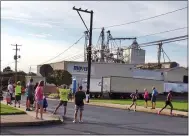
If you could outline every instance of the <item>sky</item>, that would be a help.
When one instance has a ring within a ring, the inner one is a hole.
[[[2,69],[9,65],[14,70],[14,59],[13,59],[15,52],[14,48],[16,48],[10,44],[16,44],[21,45],[18,53],[21,57],[18,61],[18,69],[27,72],[31,71],[36,72],[36,65],[42,64],[65,50],[83,36],[84,32],[86,29],[76,11],[72,9],[73,7],[91,10],[94,10],[93,28],[100,28],[105,27],[105,31],[110,30],[113,37],[136,37],[161,32],[181,28],[185,28],[176,31],[143,37],[137,39],[138,44],[185,35],[187,34],[187,22],[187,9],[182,10],[163,16],[140,22],[114,27],[106,28],[107,26],[118,25],[154,16],[182,8],[187,7],[187,1],[107,1],[77,1],[32,1],[1,1],[1,49]],[[164,50],[172,61],[176,61],[182,66],[187,66],[187,40],[176,42],[163,45]],[[66,60],[83,61],[84,43],[84,37],[80,41],[67,51],[58,57],[48,62],[53,62]],[[149,47],[142,48],[146,50],[146,55],[145,62],[157,62],[157,46],[149,46]],[[93,34],[93,39],[92,44],[94,47],[98,45],[97,41],[101,31],[101,29],[94,29]],[[81,14],[86,23],[89,29],[90,15],[82,12]],[[128,46],[132,44],[132,41],[126,41],[119,46]]]

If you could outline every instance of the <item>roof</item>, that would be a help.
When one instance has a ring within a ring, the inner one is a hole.
[[[164,72],[168,72],[173,70],[182,68],[186,70],[188,69],[184,67],[175,67],[173,68],[168,68],[156,69],[154,71]]]

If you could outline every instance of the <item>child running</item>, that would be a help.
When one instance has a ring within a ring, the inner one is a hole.
[[[136,104],[137,106],[136,102],[138,97],[138,90],[136,90],[136,92],[131,94],[130,96],[132,99],[132,103],[130,107],[127,109],[130,110],[130,109],[134,104],[135,106],[134,112],[135,110],[136,112]]]
[[[167,98],[165,102],[165,106],[157,113],[160,114],[162,110],[163,111],[168,105],[171,107],[170,115],[172,115],[173,106],[171,102],[172,100],[172,91],[170,91],[167,96]]]

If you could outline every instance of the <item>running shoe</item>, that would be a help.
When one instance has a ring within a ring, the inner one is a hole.
[[[73,123],[76,123],[76,120],[73,120]]]
[[[80,120],[79,123],[83,123],[83,120]]]

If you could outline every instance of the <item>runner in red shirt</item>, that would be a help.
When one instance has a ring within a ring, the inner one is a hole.
[[[160,114],[163,109],[164,109],[169,105],[171,107],[171,111],[170,114],[172,115],[173,106],[171,102],[172,100],[172,91],[170,91],[167,96],[167,98],[165,102],[165,106],[157,113]]]

